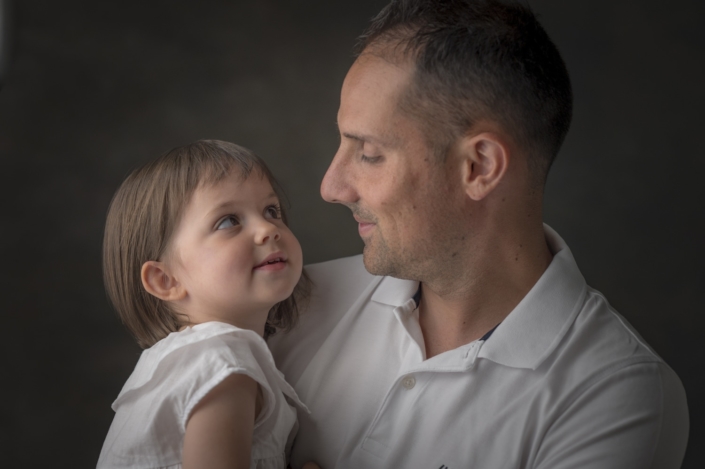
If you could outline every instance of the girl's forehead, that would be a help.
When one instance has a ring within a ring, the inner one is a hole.
[[[271,183],[265,174],[257,168],[253,168],[251,172],[247,174],[240,170],[233,170],[226,176],[214,182],[201,184],[196,190],[193,196],[193,200],[204,199],[209,199],[204,201],[208,201],[213,202],[213,199],[235,200],[233,201],[255,198],[276,198],[277,195],[273,188]]]

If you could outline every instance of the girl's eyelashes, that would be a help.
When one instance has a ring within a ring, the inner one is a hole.
[[[216,230],[222,230],[234,227],[241,225],[241,223],[237,216],[231,214],[224,217],[219,220],[216,224]],[[281,219],[282,215],[281,206],[277,203],[278,204],[273,204],[266,207],[263,213],[265,218],[270,219]]]
[[[269,218],[276,219],[280,219],[282,215],[281,208],[282,207],[278,204],[274,204],[269,206],[265,209],[265,215]]]
[[[239,221],[236,217],[232,215],[228,215],[219,221],[216,227],[216,230],[220,230],[230,228],[238,225]]]

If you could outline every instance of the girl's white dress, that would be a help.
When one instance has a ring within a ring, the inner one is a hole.
[[[241,329],[225,323],[207,322],[173,333],[143,352],[135,368],[112,407],[116,413],[103,446],[97,468],[180,468],[183,441],[186,423],[191,412],[199,401],[227,376],[236,373],[246,374],[259,383],[264,398],[261,410],[254,427],[251,468],[272,469],[284,469],[290,444],[298,427],[295,409],[291,403],[308,412],[276,366],[264,339],[253,331]]]

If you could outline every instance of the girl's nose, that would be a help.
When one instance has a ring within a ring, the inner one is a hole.
[[[256,244],[263,244],[269,241],[276,241],[280,239],[279,228],[275,225],[269,221],[263,220],[259,225],[256,230],[255,236],[255,240]]]

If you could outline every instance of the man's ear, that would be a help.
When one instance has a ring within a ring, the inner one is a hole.
[[[164,301],[173,301],[182,299],[186,296],[186,291],[180,283],[171,273],[168,268],[163,262],[155,261],[146,261],[141,268],[141,277],[142,283],[146,291],[152,295]]]
[[[484,132],[461,139],[459,148],[462,159],[462,170],[463,184],[466,192],[470,198],[476,201],[484,199],[501,181],[507,170],[509,162],[509,154],[508,147],[498,134],[491,132]]]

